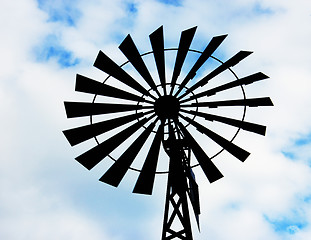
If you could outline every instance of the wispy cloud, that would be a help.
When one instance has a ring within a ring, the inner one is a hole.
[[[128,3],[127,6],[127,10],[132,14],[133,14],[137,13],[138,9],[137,8],[137,4],[133,3]]]
[[[256,2],[253,7],[253,9],[256,14],[265,15],[270,15],[275,13],[274,9],[273,11],[272,8],[268,7],[264,7],[260,2]]]
[[[49,17],[47,21],[56,22],[60,22],[66,25],[71,26],[75,26],[77,22],[81,16],[81,12],[80,11],[76,6],[77,5],[72,5],[72,1],[64,0],[57,0],[51,1],[37,0],[39,8],[47,13]],[[76,4],[78,3],[76,0]]]
[[[81,61],[73,56],[73,52],[70,51],[65,49],[60,43],[60,42],[59,38],[55,35],[48,35],[41,44],[41,46],[36,46],[34,50],[34,52],[36,56],[37,61],[42,62],[47,62],[47,61],[55,59],[60,66],[65,67],[69,67],[77,65],[77,64]]]
[[[293,235],[304,229],[308,226],[308,220],[305,215],[302,209],[300,212],[296,211],[294,211],[290,214],[287,216],[281,216],[272,218],[272,217],[265,216],[265,218],[272,226],[274,230],[275,231],[279,234],[284,235],[288,234],[289,235]]]
[[[156,0],[163,3],[164,3],[168,5],[179,6],[181,6],[183,2],[183,0]]]
[[[311,144],[311,134],[306,136],[305,136],[295,141],[295,145],[299,146],[308,145],[306,144]]]
[[[311,167],[311,135],[309,134],[297,134],[297,138],[291,139],[288,140],[287,144],[283,147],[282,152],[286,158],[287,158],[294,161],[301,162],[305,163],[307,166]]]
[[[245,88],[247,96],[270,95],[276,106],[271,109],[250,109],[247,113],[247,120],[268,126],[266,137],[249,135],[242,131],[235,142],[252,153],[249,159],[242,164],[224,153],[215,158],[215,163],[225,175],[224,179],[210,185],[202,174],[196,174],[200,187],[202,211],[201,220],[201,234],[194,231],[195,239],[290,240],[308,239],[311,232],[311,189],[311,152],[310,77],[310,45],[311,31],[306,25],[310,20],[310,2],[302,0],[295,1],[267,0],[212,1],[190,0],[177,1],[161,0],[110,1],[106,0],[72,1],[17,0],[1,2],[0,14],[2,35],[0,40],[1,54],[0,108],[2,113],[1,136],[1,151],[0,238],[14,240],[26,238],[36,239],[130,239],[160,239],[162,225],[165,181],[155,183],[155,195],[150,197],[134,195],[130,192],[137,175],[125,179],[124,184],[116,189],[98,182],[106,167],[105,163],[97,170],[90,172],[81,167],[73,158],[96,143],[91,141],[77,148],[70,148],[60,130],[89,123],[88,119],[67,121],[63,105],[64,99],[92,101],[85,94],[73,92],[76,72],[101,80],[105,76],[91,65],[100,48],[121,65],[125,58],[117,47],[129,32],[142,52],[151,50],[148,34],[164,24],[165,47],[176,47],[182,30],[198,25],[192,48],[202,50],[213,35],[230,34],[214,55],[224,61],[241,49],[256,52],[233,69],[240,77],[260,70],[271,77],[268,81]]]

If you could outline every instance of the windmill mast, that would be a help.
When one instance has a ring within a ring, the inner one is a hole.
[[[169,135],[168,139],[164,141],[164,148],[170,159],[169,168],[166,197],[164,215],[162,236],[162,240],[167,240],[175,238],[193,240],[192,233],[189,212],[187,197],[187,193],[190,189],[187,180],[187,174],[190,170],[190,150],[187,146],[185,139],[182,138],[181,134],[177,128],[174,129],[170,120],[168,124]]]

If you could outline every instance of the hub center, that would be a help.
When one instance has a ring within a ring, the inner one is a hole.
[[[179,100],[175,97],[170,95],[164,95],[166,96],[162,96],[157,99],[154,104],[154,108],[155,112],[157,115],[161,120],[171,119],[175,119],[179,116],[178,115],[180,108]]]

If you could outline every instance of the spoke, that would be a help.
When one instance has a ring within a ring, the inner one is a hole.
[[[115,149],[133,134],[148,121],[154,116],[150,116],[152,117],[142,119],[141,121],[137,122],[129,127],[120,132],[103,142],[84,153],[77,157],[76,156],[76,160],[89,170],[93,168],[95,166],[103,159],[107,156]]]
[[[147,194],[151,195],[152,193],[154,182],[156,169],[158,161],[159,154],[161,142],[164,132],[164,126],[165,125],[161,124],[158,129],[150,149],[147,156],[144,164],[133,191],[134,193]]]
[[[240,128],[247,131],[259,134],[264,136],[266,132],[266,127],[261,125],[243,121],[229,118],[215,115],[199,112],[194,111],[180,110],[186,113],[205,118],[207,120],[212,121],[216,121],[236,127]]]
[[[181,108],[186,107],[205,107],[214,108],[226,106],[247,106],[251,107],[266,106],[273,106],[273,104],[270,98],[269,97],[265,97],[263,98],[244,99],[232,100],[218,101],[204,102],[188,104],[181,105]]]
[[[183,125],[179,122],[178,125],[185,137],[186,142],[190,144],[189,145],[197,160],[205,174],[207,178],[211,183],[223,177],[221,173],[204,151]]]
[[[243,78],[233,81],[228,83],[200,93],[194,95],[185,100],[180,101],[181,103],[186,102],[190,100],[197,99],[201,97],[214,95],[219,92],[233,88],[238,86],[251,84],[252,83],[269,78],[269,77],[264,74],[260,72],[253,74]]]
[[[79,92],[89,93],[98,95],[111,97],[129,100],[141,102],[145,102],[152,103],[151,101],[148,101],[144,99],[145,98],[133,94],[119,89],[94,80],[78,74],[76,76],[76,83],[75,90]]]
[[[192,125],[200,132],[204,134],[226,150],[241,161],[245,161],[249,155],[250,153],[241,148],[224,138],[212,131],[202,125],[187,117],[185,117],[181,115],[183,119],[184,119]]]
[[[158,95],[160,95],[154,82],[142,58],[135,44],[130,35],[127,35],[127,36],[120,45],[119,48],[131,63],[143,78],[152,89],[157,92]]]
[[[112,76],[121,82],[130,87],[143,94],[151,97],[154,99],[156,98],[153,96],[143,87],[126,72],[111,59],[105,54],[101,51],[99,51],[98,55],[94,63],[94,66]]]
[[[104,114],[122,112],[135,110],[152,108],[152,106],[148,107],[146,106],[137,105],[115,104],[98,103],[78,102],[64,102],[67,118],[71,118],[87,116]]]
[[[165,68],[165,64],[164,45],[164,41],[163,26],[162,26],[155,31],[149,36],[152,47],[155,60],[161,85],[164,91],[164,94],[167,95],[166,88],[166,83]]]
[[[171,83],[171,90],[170,94],[172,94],[178,77],[179,76],[184,62],[195,33],[197,27],[194,27],[183,31],[180,38],[177,55],[176,58],[173,73]]]
[[[204,77],[191,87],[185,91],[185,93],[178,98],[181,99],[199,87],[202,87],[207,84],[209,80],[215,77],[219,74],[231,67],[235,65],[248,56],[253,52],[245,51],[241,51],[239,52],[231,58],[225,62],[221,64],[221,65],[206,76]]]
[[[100,181],[101,181],[116,187],[118,186],[136,157],[139,152],[145,143],[147,139],[152,131],[158,119],[157,119],[147,127],[144,131],[129,147],[120,157],[107,171],[100,179]]]
[[[64,134],[71,145],[72,146],[76,145],[87,140],[106,132],[128,123],[132,121],[137,120],[142,117],[152,112],[150,110],[149,112],[143,113],[137,113],[121,117],[116,118],[105,121],[79,127],[63,131]]]
[[[175,95],[176,97],[186,85],[196,74],[196,73],[198,70],[206,61],[213,53],[223,41],[227,36],[228,35],[223,35],[221,36],[213,37],[212,39],[198,59],[194,65],[180,85],[178,90]]]

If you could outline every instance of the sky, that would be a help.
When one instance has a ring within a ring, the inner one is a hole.
[[[142,53],[151,50],[148,35],[163,24],[165,39],[165,47],[177,47],[181,31],[198,25],[191,48],[201,51],[213,36],[228,34],[227,38],[216,52],[214,56],[224,61],[240,50],[254,51],[252,55],[233,68],[239,77],[262,71],[269,79],[245,88],[248,97],[271,97],[275,107],[265,107],[248,110],[246,120],[267,125],[267,132],[265,137],[241,131],[234,142],[252,154],[243,164],[225,151],[212,160],[226,177],[212,184],[199,174],[197,178],[200,188],[201,211],[201,232],[192,224],[194,239],[227,240],[231,239],[250,240],[305,240],[311,236],[311,101],[310,93],[311,64],[311,2],[304,0],[239,0],[235,1],[171,0],[92,0],[86,1],[54,0],[24,0],[0,1],[0,64],[1,157],[0,178],[0,239],[16,240],[67,239],[77,240],[88,239],[96,240],[161,239],[165,192],[165,176],[157,176],[153,196],[136,195],[131,192],[135,177],[131,175],[117,188],[99,182],[98,178],[103,174],[102,169],[87,170],[73,159],[94,145],[94,140],[81,146],[71,147],[61,131],[88,123],[88,119],[67,119],[63,101],[92,101],[92,96],[74,92],[75,77],[77,73],[104,81],[105,74],[94,68],[93,64],[99,50],[103,51],[119,64],[126,60],[117,47],[129,33]]]

